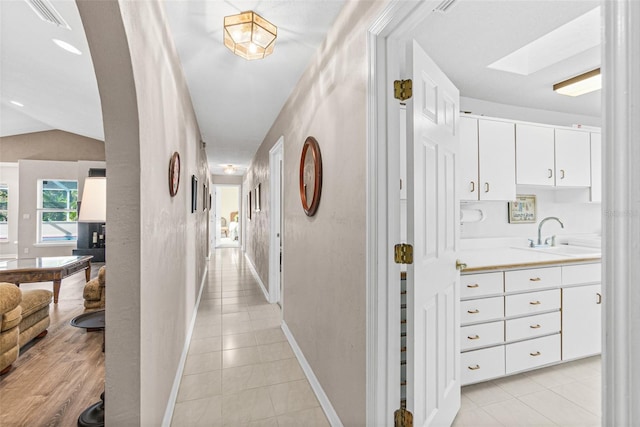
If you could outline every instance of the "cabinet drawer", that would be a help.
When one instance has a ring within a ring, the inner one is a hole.
[[[504,346],[500,345],[495,347],[467,352],[461,354],[461,377],[462,385],[478,382],[505,375],[505,351]]]
[[[495,294],[501,294],[503,291],[503,272],[498,273],[474,274],[461,276],[461,298],[469,298]]]
[[[471,323],[497,319],[504,317],[504,297],[494,297],[492,298],[487,298],[474,300],[464,301],[461,302],[461,324]]]
[[[562,285],[569,285],[591,283],[601,283],[601,263],[595,263],[593,264],[588,264],[568,266],[562,267]]]
[[[539,313],[550,310],[559,309],[561,304],[560,289],[553,289],[551,290],[506,296],[505,305],[505,313],[507,317],[514,316]]]
[[[560,361],[560,334],[543,337],[506,345],[505,356],[506,366],[505,366],[507,374],[529,369]]]
[[[507,341],[511,341],[524,339],[561,332],[561,316],[559,311],[557,312],[549,313],[515,319],[506,321],[505,334]]]
[[[549,268],[544,268],[509,271],[505,272],[505,292],[531,291],[561,285],[562,279],[561,267],[551,267]]]
[[[461,349],[462,351],[474,348],[503,343],[504,339],[504,321],[499,321],[497,322],[493,322],[467,326],[461,328]]]

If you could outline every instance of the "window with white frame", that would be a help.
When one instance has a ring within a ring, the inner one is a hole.
[[[8,186],[5,184],[0,184],[0,240],[8,240],[9,236],[8,235]]]
[[[77,181],[73,180],[38,180],[38,242],[45,243],[72,241],[77,241],[77,202],[78,196]]]

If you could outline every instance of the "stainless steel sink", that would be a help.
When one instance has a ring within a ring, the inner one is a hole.
[[[587,247],[583,246],[569,245],[559,245],[557,246],[552,246],[530,247],[524,248],[520,247],[519,249],[534,251],[541,253],[545,253],[561,255],[575,257],[601,257],[601,250],[597,248]]]

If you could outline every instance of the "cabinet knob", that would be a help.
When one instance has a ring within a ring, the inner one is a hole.
[[[476,370],[480,369],[480,367],[477,363],[476,365],[470,366],[468,366],[468,369],[471,370]]]

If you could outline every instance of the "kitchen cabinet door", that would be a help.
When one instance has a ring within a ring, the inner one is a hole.
[[[480,200],[504,200],[511,201],[516,199],[516,186],[515,173],[516,169],[515,158],[515,131],[513,123],[480,119],[478,119],[478,135]]]
[[[479,176],[478,169],[478,119],[467,117],[460,117],[459,127],[460,137],[460,162],[461,178],[459,179],[461,200],[474,201],[479,200],[478,181]]]
[[[554,128],[524,124],[516,124],[516,184],[525,185],[554,186],[555,169],[554,148]]]
[[[556,175],[555,184],[559,187],[589,187],[591,184],[591,159],[590,136],[588,132],[568,129],[555,129],[555,165]]]
[[[593,202],[601,202],[602,200],[601,190],[602,186],[602,156],[601,133],[590,133],[591,141],[591,196],[590,200]]]
[[[565,288],[562,291],[562,348],[563,360],[569,360],[601,353],[601,309],[602,305],[601,284],[593,285]]]

